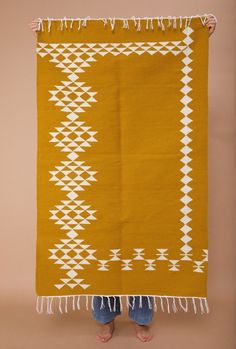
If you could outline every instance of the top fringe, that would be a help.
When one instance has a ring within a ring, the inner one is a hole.
[[[68,18],[66,17],[57,19],[48,17],[44,18],[38,18],[38,31],[51,31],[52,21],[59,21],[59,30],[72,29],[77,21],[77,29],[79,30],[83,27],[87,27],[88,21],[102,21],[105,27],[109,25],[112,31],[114,31],[117,21],[122,21],[122,28],[129,29],[130,21],[133,22],[134,26],[137,31],[141,31],[142,22],[144,22],[146,30],[157,28],[164,30],[171,27],[174,29],[180,28],[180,29],[184,26],[186,27],[190,25],[193,18],[199,18],[203,26],[206,24],[207,17],[210,16],[214,18],[217,23],[216,15],[210,14],[205,14],[203,15],[185,16],[149,17],[138,17],[134,16],[127,18],[122,17],[122,18],[117,17],[93,18],[89,16],[85,17],[73,18]]]

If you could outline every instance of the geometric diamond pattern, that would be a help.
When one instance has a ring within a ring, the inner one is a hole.
[[[59,289],[66,285],[73,289],[74,287],[79,286],[85,289],[90,285],[83,283],[83,279],[78,279],[77,276],[78,274],[76,270],[84,269],[83,266],[84,265],[90,264],[89,260],[97,260],[93,255],[96,250],[88,249],[89,245],[83,244],[83,240],[75,239],[61,239],[59,244],[55,244],[55,248],[48,250],[51,252],[51,256],[48,258],[55,260],[55,264],[61,265],[61,269],[70,270],[66,272],[67,278],[61,278],[61,284],[54,285]]]
[[[94,176],[98,171],[91,171],[89,166],[85,166],[83,161],[62,161],[62,166],[55,166],[55,171],[49,171],[52,176],[49,181],[54,181],[56,186],[62,186],[61,190],[68,191],[83,191],[85,187],[91,185],[90,182],[96,181],[96,178]]]
[[[84,201],[70,200],[72,201],[62,201],[62,205],[56,205],[54,210],[50,210],[51,214],[50,219],[55,220],[55,224],[60,225],[62,230],[69,230],[70,233],[75,232],[77,233],[78,230],[82,230],[86,229],[83,226],[91,223],[89,222],[96,219],[94,214],[97,210],[90,210],[90,205],[82,205]]]

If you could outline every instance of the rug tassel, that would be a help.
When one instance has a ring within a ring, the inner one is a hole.
[[[47,314],[51,314],[50,309],[50,305],[51,297],[47,297]]]
[[[68,313],[68,298],[66,295],[65,300],[65,313]]]
[[[41,26],[41,22],[42,22],[41,18],[37,18],[37,31],[38,31],[42,30]]]
[[[67,27],[67,21],[66,17],[62,18],[64,19],[64,25],[66,29]]]
[[[204,27],[208,18],[208,16],[209,16],[213,17],[216,23],[217,23],[217,19],[215,15],[211,14],[205,14],[202,16],[200,16],[201,21]]]
[[[131,307],[129,296],[126,296],[126,304],[127,308],[130,307]]]
[[[40,313],[43,313],[44,305],[44,301],[45,297],[43,295],[41,298]]]
[[[82,22],[82,26],[85,27],[87,27],[87,22],[90,18],[90,16],[88,16],[84,18]]]
[[[142,308],[142,296],[139,296],[139,308]]]
[[[51,21],[49,17],[47,17],[48,25],[48,32],[50,32],[51,28]]]
[[[63,313],[61,305],[61,297],[59,297],[59,309],[60,313]]]
[[[89,298],[88,300],[88,295],[86,295],[86,310],[89,310],[88,304]]]
[[[103,296],[99,296],[101,297],[101,302],[100,309],[103,309],[105,307],[104,304],[104,297]]]
[[[193,297],[192,300],[194,311],[195,315],[197,312],[197,310],[195,300]]]
[[[167,298],[166,296],[167,305],[167,309],[168,313],[170,313],[170,309],[168,296]]]
[[[80,296],[78,296],[77,301],[77,309],[80,310]]]
[[[111,297],[107,296],[107,299],[110,312],[112,311],[111,305],[110,298]]]
[[[151,30],[154,30],[153,22],[153,18],[150,19],[150,24]]]
[[[54,313],[52,307],[54,297],[51,297],[50,306],[50,313],[53,314]]]
[[[177,311],[178,311],[175,300],[175,297],[173,297],[172,300],[172,308],[175,314]]]
[[[113,308],[113,312],[117,311],[116,310],[116,298],[117,297],[113,296],[114,301]]]
[[[46,297],[46,313],[49,314],[49,297]]]
[[[46,309],[47,314],[53,314],[52,309],[52,307],[53,297],[47,297],[47,309],[46,307],[47,311]]]
[[[133,296],[133,298],[132,309],[134,309],[135,305],[135,296]]]
[[[163,299],[164,298],[160,297],[161,305],[162,312],[164,312]]]
[[[206,298],[204,298],[204,301],[207,313],[209,314],[210,311],[209,308],[208,302]]]
[[[147,295],[148,305],[149,309],[152,309],[150,297],[148,296]]]
[[[163,22],[164,20],[162,16],[160,20],[161,24],[161,27],[162,31],[165,31],[165,27]]]
[[[40,18],[38,18],[38,28],[36,29],[43,31],[44,31],[43,20]]]
[[[75,309],[75,296],[72,296],[72,308],[74,312]]]
[[[141,31],[141,20],[139,17],[138,20],[137,31]]]
[[[137,21],[135,16],[133,16],[130,18],[134,21],[134,25],[136,29],[137,23]]]
[[[188,298],[185,297],[186,307],[186,313],[188,310]]]
[[[191,17],[187,18],[189,17],[185,17],[185,27],[186,29],[189,25],[190,27],[192,16]]]
[[[39,314],[40,312],[40,306],[39,308],[40,298],[41,300],[40,296],[37,296],[36,301],[36,310]]]
[[[94,309],[94,296],[92,296],[91,303],[91,307],[93,311]]]
[[[110,24],[111,26],[111,30],[114,31],[115,27],[115,22],[116,22],[115,18],[109,18]]]
[[[123,296],[119,296],[120,307],[121,313],[123,310],[122,297]]]
[[[179,296],[179,303],[181,308],[186,312],[188,311],[188,302],[186,298],[185,299],[186,302],[185,307],[182,303],[182,300]]]
[[[107,23],[107,19],[106,18],[102,18],[102,20],[104,23],[104,27],[106,27]]]
[[[156,298],[154,295],[153,299],[154,305],[154,311],[157,312],[157,307]]]
[[[174,29],[178,28],[177,27],[177,22],[176,17],[174,17],[173,26]]]
[[[123,19],[123,24],[122,28],[127,29],[129,29],[129,26],[128,19]]]
[[[205,313],[203,305],[202,298],[200,298],[200,308],[201,314],[204,314]]]
[[[201,16],[200,15],[200,19],[201,21],[203,26],[205,26],[205,24],[207,16],[205,15]]]

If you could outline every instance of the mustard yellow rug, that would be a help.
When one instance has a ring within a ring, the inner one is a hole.
[[[186,17],[120,18],[39,19],[39,26],[37,34],[37,110],[38,132],[37,175],[37,244],[36,277],[37,311],[49,313],[79,308],[80,297],[85,297],[87,306],[93,306],[93,296],[119,296],[121,301],[131,295],[154,297],[155,310],[159,309],[170,312],[180,309],[203,313],[209,311],[207,300],[207,278],[208,244],[207,222],[208,190],[207,178],[208,86],[208,30],[205,25],[206,15]]]

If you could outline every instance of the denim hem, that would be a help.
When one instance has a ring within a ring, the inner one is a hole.
[[[150,325],[152,321],[153,320],[147,321],[145,320],[144,322],[140,321],[136,321],[135,319],[132,319],[136,324],[141,325]]]
[[[97,317],[93,316],[94,320],[102,324],[104,324],[110,322],[115,319],[117,314],[116,314],[113,316],[108,318],[107,316],[107,318]]]

